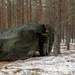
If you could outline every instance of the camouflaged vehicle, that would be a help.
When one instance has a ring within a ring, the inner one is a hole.
[[[37,50],[38,50],[41,56],[49,55],[52,48],[53,43],[54,39],[54,36],[53,29],[47,25],[39,25],[39,24],[35,22],[31,22],[27,24],[24,24],[24,25],[9,29],[1,33],[0,34],[0,60],[12,60],[25,59],[33,56]]]

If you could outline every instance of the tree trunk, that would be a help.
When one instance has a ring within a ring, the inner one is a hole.
[[[12,27],[15,27],[16,25],[16,20],[15,15],[16,11],[15,13],[15,7],[14,0],[12,0],[11,10],[12,18]]]
[[[23,0],[19,0],[19,24],[22,25],[23,25],[24,21],[23,17],[24,19],[24,6],[23,8],[24,4],[24,1]]]
[[[75,8],[74,7],[75,5],[74,0],[72,0],[72,7],[73,5],[72,10],[72,15],[71,13],[72,17],[72,25],[71,29],[72,27],[71,31],[72,29],[71,35],[72,33],[72,43],[74,43],[74,29],[75,31],[74,26],[74,22],[75,20],[74,19],[75,15],[74,17],[75,13]]]
[[[12,27],[12,23],[11,12],[11,2],[12,1],[8,0],[8,28],[11,28]]]
[[[68,21],[67,30],[67,34],[66,38],[67,50],[70,50],[70,31],[71,21],[71,17],[70,4],[70,0],[66,0],[67,6],[67,21],[68,19],[67,23]]]
[[[29,15],[28,6],[28,0],[26,0],[26,22],[29,22],[29,17],[28,19]]]
[[[29,16],[30,20],[29,21],[33,20],[32,19],[32,1],[30,0],[29,5],[30,5],[29,8],[30,12],[29,10]]]
[[[62,1],[60,0],[58,2],[58,9],[59,13],[58,11],[59,15],[59,36],[60,38],[59,39],[61,43],[61,8],[62,4],[61,6]],[[64,35],[63,34],[63,36],[64,36]]]
[[[36,0],[36,22],[39,22],[39,18],[38,9],[38,0]]]
[[[4,7],[5,3],[4,5],[4,0],[2,0],[2,6],[1,11],[2,9],[1,14],[1,31],[5,30],[6,29],[5,22],[5,14]]]
[[[42,0],[36,0],[36,5],[37,3],[36,8],[36,21],[39,23],[43,22],[42,21]]]
[[[0,12],[0,32],[1,30],[1,11]],[[1,6],[0,5],[0,10],[1,10]],[[1,3],[0,2],[0,4],[1,4]]]
[[[42,0],[39,0],[39,23],[43,22],[42,21]]]
[[[17,9],[16,7],[17,15],[17,19],[16,17],[17,21],[17,26],[19,26],[19,0],[17,0]]]
[[[60,14],[59,10],[60,12],[59,7],[59,0],[53,0],[53,5],[54,3],[53,7],[54,13],[53,11],[55,18],[55,25],[54,38],[54,54],[56,57],[59,53],[60,55],[60,29],[59,31],[60,27],[60,17],[59,12]]]

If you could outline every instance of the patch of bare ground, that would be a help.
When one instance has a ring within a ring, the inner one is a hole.
[[[5,65],[13,62],[11,61],[0,61],[0,68]]]
[[[27,70],[39,72],[44,72],[44,70],[39,68],[33,68],[31,69],[25,69]]]
[[[14,73],[15,74],[22,71],[22,69],[18,69],[12,72]]]

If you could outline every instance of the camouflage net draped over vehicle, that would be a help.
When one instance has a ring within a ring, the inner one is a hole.
[[[37,28],[38,24],[34,22],[30,22],[30,23],[17,27],[10,29],[0,34],[0,60],[11,60],[24,59],[32,56],[35,52],[38,45],[38,40],[36,32],[38,27]]]
[[[4,32],[0,33],[0,60],[12,60],[25,59],[33,56],[37,49],[38,49],[39,43],[39,37],[37,33],[42,33],[43,32],[43,28],[42,25],[37,25],[39,24],[35,22],[31,22],[27,24],[24,24],[24,25],[9,29]]]

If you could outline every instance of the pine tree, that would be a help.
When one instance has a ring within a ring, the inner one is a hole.
[[[29,10],[29,21],[33,20],[32,19],[32,0],[30,0],[29,5],[30,5],[29,8],[30,12]]]
[[[1,10],[0,12],[0,32],[1,30]],[[0,11],[1,9],[1,1],[0,3]]]
[[[7,8],[8,16],[8,28],[11,28],[12,27],[12,23],[11,12],[11,1],[9,0],[7,0],[8,4]]]
[[[70,4],[70,0],[66,0],[67,6],[67,34],[66,38],[67,50],[70,50],[70,33],[71,21],[71,17]]]
[[[22,25],[23,25],[24,21],[24,0],[19,0],[19,24]]]
[[[2,4],[1,11],[1,31],[5,30],[6,29],[5,22],[5,9],[4,11],[5,8],[4,7],[5,3],[4,5],[4,0],[2,0]]]
[[[52,0],[53,2],[53,7],[54,13],[53,11],[55,19],[54,22],[55,20],[55,24],[54,29],[55,27],[54,34],[54,54],[56,57],[59,53],[60,55],[60,29],[59,31],[60,27],[60,15],[58,14],[60,14],[59,10],[60,12],[59,7],[59,0]]]
[[[28,6],[28,0],[26,0],[26,22],[29,22],[29,17],[28,19],[29,15]]]

